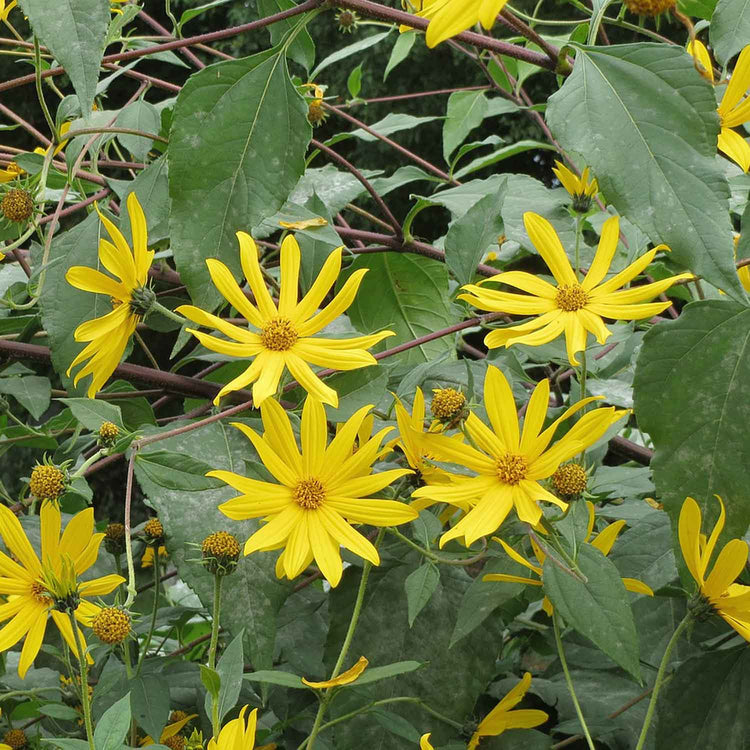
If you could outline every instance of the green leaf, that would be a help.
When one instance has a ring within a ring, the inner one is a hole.
[[[51,395],[51,385],[48,377],[30,376],[0,378],[0,393],[13,396],[35,419],[39,419],[49,406]]]
[[[160,113],[154,105],[141,99],[131,103],[122,109],[117,117],[116,126],[122,128],[139,130],[151,134],[158,135],[161,123]],[[133,156],[136,160],[144,161],[153,145],[153,139],[130,134],[118,134],[117,139]],[[147,203],[142,205],[149,207]]]
[[[311,69],[315,61],[315,45],[307,29],[303,28],[296,34],[288,49],[287,55],[307,71]],[[300,19],[295,17],[275,22],[267,27],[269,32],[272,46],[276,46],[300,23]],[[263,18],[297,6],[292,0],[258,0],[257,5],[259,18]]]
[[[94,743],[97,750],[120,750],[130,727],[131,718],[130,699],[130,694],[127,694],[108,709],[101,717],[97,723],[94,733]]]
[[[54,746],[60,748],[60,750],[91,750],[88,741],[72,738],[48,738],[42,737],[41,740]]]
[[[438,569],[432,562],[426,562],[407,576],[405,583],[405,589],[407,598],[409,627],[413,626],[414,620],[431,598],[440,580],[440,574]]]
[[[677,5],[678,9],[683,12],[683,14],[707,20],[711,19],[716,7],[717,0],[678,0]]]
[[[370,130],[374,131],[381,135],[388,136],[404,130],[410,130],[420,125],[436,120],[441,118],[434,116],[417,116],[406,114],[392,112],[387,115],[381,120],[368,126]],[[375,142],[379,138],[364,130],[359,128],[348,133],[339,134],[328,142],[329,144],[342,140],[347,137],[355,137],[366,142]]]
[[[635,379],[635,406],[639,427],[651,435],[656,451],[651,463],[658,495],[675,524],[685,497],[691,495],[702,509],[706,525],[718,516],[718,504],[712,495],[719,494],[727,505],[726,535],[742,537],[750,522],[750,498],[747,492],[746,466],[750,460],[750,444],[747,438],[747,427],[750,422],[750,404],[745,395],[750,376],[750,308],[725,299],[695,302],[686,306],[677,320],[655,326],[646,334],[637,363]]]
[[[417,670],[425,665],[417,661],[403,661],[383,666],[368,668],[352,685],[352,687],[361,686],[379,681],[384,679],[388,679]]]
[[[544,591],[566,623],[590,640],[610,658],[640,681],[640,675],[638,639],[631,609],[628,603],[628,596],[617,568],[599,550],[588,544],[583,544],[579,549],[577,561],[580,574],[586,578],[586,583],[562,570],[548,556],[543,567]]]
[[[448,275],[444,265],[437,261],[414,255],[388,252],[357,257],[349,268],[350,272],[365,267],[370,268],[361,284],[356,298],[348,312],[355,327],[364,333],[385,329],[393,330],[396,335],[386,340],[385,345],[389,348],[448,326],[455,322],[456,316],[448,300]],[[454,351],[453,339],[448,336],[431,341],[394,356],[392,360],[412,364],[428,361],[446,352]]]
[[[225,486],[223,482],[215,478],[204,476],[214,468],[206,463],[185,454],[162,450],[156,450],[152,452],[137,454],[135,460],[139,467],[152,482],[166,489],[193,492],[214,489]]]
[[[244,662],[243,655],[243,631],[240,631],[226,648],[217,665],[217,672],[220,678],[220,689],[218,695],[218,708],[220,721],[235,706],[238,700],[242,686]],[[206,713],[210,716],[211,702],[207,695],[205,707]],[[224,603],[225,606],[232,606],[228,596]],[[230,588],[227,593],[231,592]]]
[[[232,1],[233,0],[214,0],[196,7],[187,9],[182,13],[178,22],[178,29],[181,30],[184,25],[189,21],[205,12],[205,11]]]
[[[446,162],[450,162],[450,154],[462,143],[472,130],[481,124],[487,112],[488,103],[483,90],[479,91],[461,91],[452,93],[448,100],[445,121],[443,127],[443,155]]]
[[[146,497],[146,503],[156,511],[165,528],[170,559],[177,569],[180,577],[199,597],[204,606],[210,608],[213,601],[214,577],[194,560],[198,553],[188,544],[199,544],[210,533],[224,529],[236,536],[241,543],[259,528],[258,520],[236,521],[228,519],[216,508],[220,503],[237,496],[237,491],[227,486],[195,492],[167,489],[156,485],[136,461],[136,477]],[[245,629],[244,654],[253,665],[263,669],[271,666],[274,652],[277,613],[291,590],[291,584],[276,579],[275,563],[278,552],[260,552],[251,556],[241,558],[227,588],[227,606],[222,607],[221,624],[233,637]],[[255,456],[246,438],[235,428],[219,423],[214,423],[145,447],[139,454],[147,458],[154,451],[170,451],[190,457],[198,456],[213,468],[232,471],[248,475],[245,459]],[[170,429],[185,423],[170,423]],[[154,430],[143,429],[144,434],[152,434]]]
[[[722,64],[726,64],[747,45],[750,38],[750,0],[719,0],[714,11],[709,29],[710,43],[717,61]]]
[[[530,150],[557,150],[549,144],[534,140],[530,140],[524,139],[512,144],[498,149],[488,155],[476,158],[460,169],[456,171],[454,176],[458,179],[479,170],[493,165],[499,162]]]
[[[416,31],[410,31],[399,34],[393,47],[383,75],[383,81],[386,81],[391,71],[404,60],[407,58],[414,44],[418,35]]]
[[[355,42],[333,53],[322,60],[311,74],[309,80],[316,80],[321,72],[326,68],[350,56],[361,52],[377,44],[390,35],[391,29],[389,31],[378,33]]]
[[[29,20],[34,32],[66,71],[78,96],[84,118],[91,112],[110,18],[110,5],[108,0],[76,0],[72,2],[56,3],[53,10],[47,0],[21,0],[21,8]]]
[[[577,152],[592,169],[607,200],[623,215],[645,232],[653,242],[664,242],[672,249],[671,257],[678,263],[700,275],[735,299],[746,299],[733,264],[732,232],[728,211],[728,187],[716,153],[719,124],[713,87],[695,72],[692,58],[680,47],[659,44],[643,43],[579,49],[573,73],[550,99],[546,117],[553,132],[565,150]]]
[[[224,261],[237,276],[240,272],[239,253],[235,231],[248,231],[279,209],[304,171],[304,156],[311,134],[306,104],[290,80],[285,58],[281,50],[273,49],[247,58],[217,63],[191,76],[178,96],[168,152],[170,195],[172,202],[170,222],[172,244],[176,265],[195,305],[211,308],[221,299],[210,281],[205,263],[207,256]]]
[[[747,679],[750,668],[750,650],[744,644],[740,647],[726,651],[714,651],[687,661],[680,665],[664,689],[657,706],[657,715],[655,747],[670,747],[688,750],[703,750],[716,747],[725,750],[746,750],[750,736],[750,718],[746,709],[750,698],[750,684]]]
[[[457,606],[472,581],[466,572],[453,566],[443,568],[435,592],[412,627],[408,627],[408,607],[403,587],[410,568],[400,565],[389,569],[374,569],[370,575],[367,595],[350,650],[351,655],[365,654],[372,665],[408,661],[415,669],[369,685],[361,683],[369,672],[382,668],[368,669],[353,686],[361,685],[362,690],[346,690],[340,700],[331,705],[331,719],[375,700],[400,696],[418,696],[430,707],[456,721],[464,722],[472,715],[476,700],[496,673],[495,656],[502,628],[491,620],[473,636],[448,649],[449,637],[455,625]],[[411,744],[397,738],[365,715],[355,717],[328,730],[330,746],[340,750],[358,750],[362,748],[412,748]],[[360,571],[351,568],[346,570],[340,584],[330,594],[331,625],[327,647],[328,669],[333,664],[348,626],[360,579]],[[408,704],[390,704],[388,709],[417,727],[425,727],[425,714],[419,707]],[[425,664],[422,668],[416,669],[417,662]]]
[[[132,679],[129,684],[132,715],[140,727],[149,735],[156,740],[160,738],[162,732],[168,721],[170,713],[170,694],[169,683],[165,677],[159,674],[152,673],[145,676],[141,675]]]
[[[285,687],[297,689],[308,689],[301,680],[300,676],[295,674],[278,670],[261,670],[244,675],[244,679],[260,683],[280,685]]]
[[[209,710],[206,711],[210,716],[211,712],[210,707],[212,698],[218,697],[221,686],[221,680],[218,673],[214,670],[206,666],[201,664],[200,667],[201,682],[202,682],[207,691],[206,701],[209,705]]]
[[[80,719],[80,714],[72,707],[63,704],[55,703],[50,703],[39,707],[39,712],[40,714],[65,721],[74,721]]]
[[[347,88],[352,98],[356,99],[359,95],[361,89],[362,71],[362,65],[361,63],[352,70],[347,80]]]
[[[477,267],[484,255],[491,246],[498,244],[498,237],[503,234],[502,206],[505,198],[505,190],[501,187],[498,191],[488,194],[467,211],[461,218],[452,223],[445,239],[446,262],[460,284],[470,283],[475,276]]]
[[[349,372],[336,374],[326,379],[326,383],[338,393],[339,399],[339,406],[335,409],[328,407],[327,416],[330,422],[344,422],[363,406],[378,403],[387,390],[388,380],[388,369],[380,365],[374,365]]]
[[[665,586],[677,577],[674,552],[672,545],[672,532],[668,516],[664,512],[654,510],[622,534],[617,540],[609,557],[623,576],[641,580],[655,590]]]
[[[108,421],[123,429],[122,415],[119,407],[106,401],[86,398],[61,398],[57,400],[67,405],[75,417],[85,428],[97,433],[103,422]]]

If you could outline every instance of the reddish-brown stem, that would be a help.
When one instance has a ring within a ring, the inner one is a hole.
[[[500,21],[509,28],[515,31],[528,39],[534,43],[547,54],[551,61],[557,65],[559,54],[559,49],[548,42],[533,29],[506,8],[500,12]]]
[[[111,192],[108,188],[104,188],[88,197],[83,201],[73,204],[64,209],[59,212],[58,217],[59,218],[69,215],[107,196]],[[53,216],[52,214],[45,216],[39,221],[40,226],[52,220]]]
[[[329,147],[315,139],[311,139],[311,145],[324,153],[337,163],[345,168],[361,183],[373,199],[384,217],[389,223],[397,237],[402,237],[402,230],[400,225],[378,193],[374,189],[370,183],[354,165]]]
[[[397,143],[391,139],[379,133],[371,128],[361,121],[335,106],[329,104],[323,101],[323,107],[348,121],[387,144],[399,152],[425,169],[431,172],[446,181],[456,185],[461,185],[458,181],[454,179],[448,174]]]
[[[173,38],[167,29],[163,26],[151,16],[142,9],[139,14],[140,18],[148,25],[160,34],[161,36],[166,37],[170,40]],[[200,69],[204,68],[205,64],[188,48],[184,48],[180,50],[182,55],[192,63],[196,67]]]
[[[282,20],[287,19],[314,9],[320,5],[320,0],[307,0],[299,5],[264,18],[242,25],[182,39],[171,41],[145,48],[129,50],[125,52],[104,56],[101,62],[102,66],[111,63],[127,61],[169,50],[176,50],[200,43],[205,43],[227,38],[262,28]],[[0,92],[8,90],[31,83],[35,81],[35,74],[31,74],[0,83]],[[64,69],[60,67],[47,69],[41,73],[42,78],[60,75],[64,73]]]
[[[1,113],[18,124],[44,145],[48,147],[51,143],[51,140],[45,136],[30,123],[18,115],[12,110],[0,102],[0,113]],[[32,73],[31,79],[33,82],[34,76]]]
[[[367,104],[378,103],[391,102],[423,97],[442,95],[465,91],[488,90],[490,86],[470,86],[466,87],[452,88],[412,93],[366,99],[362,101]],[[363,102],[354,102],[345,106],[352,107]]]

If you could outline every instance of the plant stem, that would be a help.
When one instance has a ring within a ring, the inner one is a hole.
[[[154,302],[152,307],[152,311],[157,311],[161,314],[179,323],[182,325],[187,322],[187,319],[181,316],[160,303],[158,302]]]
[[[556,610],[553,613],[553,625],[556,645],[568,689],[570,693],[575,709],[577,715],[590,750],[596,750],[576,695],[564,653],[560,632],[559,620],[559,616]]]
[[[104,452],[102,450],[98,450],[82,463],[82,464],[70,477],[71,480],[73,480],[83,476],[86,469],[102,456]]]
[[[46,121],[51,132],[55,143],[57,142],[57,130],[53,118],[52,118],[43,95],[41,72],[41,56],[39,42],[35,34],[33,41],[34,41],[35,70],[35,82],[38,99]]]
[[[131,511],[134,469],[135,458],[140,446],[136,443],[132,448],[131,455],[128,464],[126,483],[126,490],[124,516],[126,555],[128,571],[127,597],[125,604],[126,609],[130,607],[136,595],[135,576],[135,572],[132,547],[131,530]]]
[[[363,604],[365,591],[370,572],[373,566],[371,562],[365,561],[363,567],[361,579],[348,629],[337,660],[330,678],[335,679],[340,672],[346,657],[354,635]],[[309,738],[307,745],[307,750],[313,750],[314,742],[321,728],[321,723],[330,700],[332,688],[328,688],[320,703]],[[380,528],[374,547],[378,548],[386,529]]]
[[[692,619],[692,613],[688,612],[681,622],[680,622],[667,645],[658,669],[653,689],[648,707],[637,745],[635,750],[642,750],[645,743],[647,733],[652,720],[660,690],[664,680],[664,676],[669,660],[672,651],[684,629],[688,626]]]
[[[216,670],[216,657],[220,624],[221,593],[223,576],[216,574],[214,577],[214,595],[212,617],[212,624],[211,637],[208,655],[208,667],[212,670]],[[218,696],[212,695],[212,714],[211,718],[212,724],[213,737],[217,739],[220,729],[220,720],[219,713]]]
[[[484,558],[487,546],[486,541],[482,550],[477,554],[469,558],[461,559],[456,559],[444,558],[435,554],[430,550],[418,545],[400,532],[396,528],[388,527],[388,531],[410,547],[419,552],[427,559],[437,564],[442,564],[458,566],[467,566],[475,563]]]
[[[141,668],[152,639],[157,618],[160,588],[159,590],[160,572],[158,546],[154,546],[154,560],[153,564],[154,574],[154,599],[150,624],[148,634],[138,660],[136,671],[136,677],[140,674]]]
[[[94,739],[94,734],[91,716],[91,712],[88,689],[88,667],[74,611],[69,610],[68,614],[72,628],[79,663],[80,675],[81,701],[84,717],[84,722],[90,750],[95,750]]]

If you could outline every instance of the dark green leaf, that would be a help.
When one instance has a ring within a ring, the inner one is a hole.
[[[477,91],[461,91],[452,93],[448,100],[445,121],[443,127],[443,155],[446,162],[450,162],[450,156],[457,147],[462,143],[472,130],[481,124],[487,112],[488,103],[483,90]]]
[[[255,682],[279,685],[286,687],[298,689],[308,689],[301,680],[300,676],[287,672],[281,671],[262,670],[243,675],[245,679]]]
[[[94,733],[94,743],[97,750],[120,750],[130,727],[131,719],[130,698],[129,693],[119,700],[104,713],[97,723]]]
[[[103,400],[84,398],[60,398],[59,401],[67,405],[77,420],[86,428],[97,433],[103,422],[108,421],[123,429],[122,416],[119,407]]]
[[[75,721],[80,718],[80,714],[73,707],[57,703],[50,703],[39,707],[39,713],[48,716],[65,721]]]
[[[154,739],[158,740],[169,718],[170,712],[170,687],[168,682],[162,675],[153,673],[146,676],[138,676],[131,680],[129,686],[130,690],[131,706],[133,717],[144,731]]]
[[[750,698],[750,684],[747,678],[750,668],[750,650],[744,645],[735,649],[710,653],[683,663],[666,686],[657,705],[656,741],[655,748],[670,747],[682,750],[704,750],[715,747],[724,750],[746,750],[750,741],[750,717],[746,709]]]
[[[410,51],[413,46],[418,34],[416,31],[410,31],[399,34],[393,47],[383,75],[383,81],[385,82],[390,72],[398,65],[407,58]]]
[[[750,0],[719,0],[714,11],[709,29],[709,37],[714,54],[719,64],[726,64],[747,45],[750,38]]]
[[[727,534],[742,537],[750,522],[750,498],[747,493],[745,468],[750,462],[750,442],[747,437],[747,427],[750,422],[750,403],[744,395],[750,378],[750,308],[725,299],[696,302],[686,306],[677,321],[657,325],[646,334],[637,364],[635,382],[635,405],[639,426],[651,435],[656,451],[651,463],[659,498],[675,524],[686,495],[693,496],[702,508],[705,524],[718,516],[718,504],[712,495],[719,494],[727,504]]]
[[[51,386],[48,377],[30,376],[0,378],[0,393],[13,396],[35,419],[39,419],[49,406],[51,394]]]
[[[415,671],[425,665],[416,661],[404,661],[380,667],[369,667],[351,686],[361,686],[384,679],[392,678],[396,676]]]
[[[79,99],[84,118],[91,112],[97,85],[100,63],[104,50],[105,41],[110,18],[110,5],[108,0],[79,0],[55,4],[52,10],[47,0],[21,0],[20,4],[35,33],[67,73]]]
[[[591,641],[618,664],[640,681],[639,650],[638,639],[631,609],[628,603],[628,596],[616,567],[597,549],[587,544],[580,546],[577,562],[581,576],[587,578],[585,582],[558,567],[548,555],[543,567],[544,590],[559,614],[566,622]]]
[[[204,475],[215,467],[181,453],[159,450],[147,453],[139,453],[136,457],[136,463],[151,481],[158,485],[167,489],[192,492],[218,488],[225,486],[223,482],[215,478]]]
[[[362,63],[352,70],[347,80],[347,88],[352,98],[357,98],[361,90],[362,72]]]
[[[405,589],[407,598],[409,627],[413,626],[414,620],[432,596],[440,580],[440,572],[433,563],[426,562],[407,576],[405,583]]]
[[[311,69],[315,61],[315,45],[308,31],[303,28],[297,34],[288,49],[287,55],[307,71]],[[300,23],[300,17],[294,17],[284,20],[278,21],[267,27],[269,32],[272,46],[279,44],[290,31]],[[260,18],[266,17],[294,7],[296,3],[291,0],[258,0],[257,5],[258,14]]]
[[[481,262],[482,258],[491,246],[497,246],[499,237],[503,232],[502,206],[505,198],[505,192],[502,188],[496,192],[488,194],[467,211],[463,216],[452,224],[445,239],[446,262],[460,284],[471,283],[476,273],[477,265]]]
[[[700,275],[735,299],[745,299],[732,260],[732,238],[728,212],[728,188],[722,169],[715,158],[719,125],[713,88],[695,70],[692,58],[679,46],[641,43],[603,47],[579,47],[573,72],[549,102],[547,118],[553,132],[566,150],[577,152],[592,169],[607,200],[655,242],[664,242],[672,249],[671,258]]]
[[[178,96],[168,152],[170,193],[172,208],[170,219],[172,246],[177,267],[195,305],[211,308],[218,302],[219,296],[210,281],[205,263],[205,258],[214,257],[223,261],[239,276],[240,268],[236,231],[248,231],[281,207],[304,170],[304,156],[311,133],[306,104],[290,80],[284,55],[278,50],[269,50],[247,58],[217,63],[192,75]]]
[[[161,123],[161,116],[155,106],[143,100],[137,100],[123,108],[117,117],[116,126],[121,128],[138,130],[150,134],[158,135]],[[118,141],[139,161],[144,161],[153,145],[153,139],[135,135],[122,133],[117,135]],[[142,205],[148,207],[148,203]]]
[[[389,348],[448,326],[455,322],[455,314],[448,300],[448,275],[444,265],[437,261],[414,255],[388,252],[358,257],[349,268],[350,272],[365,267],[370,268],[360,286],[358,294],[349,311],[352,322],[363,334],[384,329],[394,331],[396,335],[386,340],[385,345]],[[431,341],[394,356],[392,360],[412,364],[427,361],[454,349],[453,339],[448,336]]]
[[[240,631],[224,651],[217,665],[217,672],[220,678],[220,687],[218,698],[219,719],[221,720],[237,703],[242,685],[244,664],[243,653],[243,631]],[[231,597],[231,589],[229,589],[227,598],[224,606],[231,606],[230,595]],[[206,705],[206,712],[210,715],[211,703],[207,696]]]
[[[124,203],[131,192],[135,193],[144,209],[147,223],[149,245],[158,242],[169,236],[168,224],[170,203],[169,198],[167,172],[167,159],[162,156],[142,170],[133,181],[126,183],[126,188],[120,192],[120,202]],[[131,239],[130,218],[126,211],[122,217],[122,230],[127,239]]]
[[[363,51],[377,44],[391,34],[391,30],[375,34],[353,43],[329,55],[321,61],[315,69],[310,75],[310,80],[316,80],[322,70],[350,56]]]

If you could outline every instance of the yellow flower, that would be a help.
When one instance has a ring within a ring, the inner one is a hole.
[[[5,169],[0,169],[0,184],[9,182],[14,180],[26,172],[18,166],[15,162],[10,162]],[[0,0],[1,4],[2,0]]]
[[[0,594],[7,596],[8,601],[0,606],[0,621],[10,620],[0,631],[0,652],[8,649],[25,637],[18,666],[18,675],[23,678],[40,649],[50,615],[71,649],[77,654],[74,634],[68,615],[54,608],[55,599],[70,597],[70,601],[78,601],[74,618],[87,627],[102,608],[84,599],[108,594],[125,580],[119,575],[110,575],[85,581],[78,581],[78,577],[95,563],[104,533],[94,533],[94,510],[89,508],[75,515],[68,523],[61,537],[61,513],[54,503],[45,503],[40,510],[41,562],[26,536],[19,521],[8,507],[0,505],[0,535],[17,562],[0,551]]]
[[[558,178],[565,189],[569,193],[573,199],[573,206],[574,210],[584,213],[588,211],[592,200],[596,195],[598,191],[598,184],[595,178],[589,180],[589,168],[586,167],[580,177],[570,170],[562,162],[555,160],[556,167],[552,170]]]
[[[706,573],[725,522],[725,509],[721,498],[717,495],[720,506],[720,515],[708,539],[701,533],[702,517],[699,506],[693,498],[687,497],[682,506],[678,527],[678,535],[683,557],[690,573],[698,585],[699,594],[711,605],[712,609],[746,640],[750,641],[750,586],[745,586],[734,582],[743,570],[748,560],[748,544],[740,539],[732,539],[721,550],[709,575]]]
[[[271,398],[263,402],[261,413],[265,432],[262,437],[244,424],[233,423],[253,444],[262,462],[278,483],[265,482],[223,470],[211,471],[206,475],[219,478],[244,494],[219,506],[220,511],[232,519],[263,518],[267,522],[246,541],[243,554],[285,547],[276,564],[276,576],[293,578],[301,573],[314,559],[330,585],[337,586],[342,574],[341,545],[375,565],[379,565],[379,555],[371,542],[352,528],[348,522],[365,523],[377,526],[397,525],[416,519],[417,511],[398,501],[367,498],[410,471],[398,469],[371,474],[373,461],[377,458],[383,438],[392,428],[382,429],[353,454],[353,449],[358,430],[371,406],[360,408],[345,424],[327,447],[327,416],[322,404],[314,397],[308,396],[303,409],[301,425],[301,453],[298,449],[289,419],[281,406]]]
[[[452,539],[464,537],[467,546],[498,529],[514,506],[520,520],[535,526],[543,515],[537,501],[544,500],[565,509],[567,504],[542,487],[540,481],[552,475],[560,463],[570,458],[598,440],[610,426],[627,414],[612,407],[595,409],[587,413],[558,441],[548,449],[555,432],[561,422],[595,399],[587,398],[571,406],[546,429],[542,431],[549,402],[549,382],[546,378],[537,385],[530,399],[521,434],[511,387],[501,371],[489,365],[484,385],[484,403],[492,428],[488,428],[473,412],[466,420],[465,427],[476,448],[441,435],[426,435],[425,441],[439,459],[465,466],[479,475],[472,478],[449,474],[454,483],[449,486],[426,486],[415,491],[412,496],[451,504],[468,503],[473,506],[463,519],[441,537],[440,546]]]
[[[518,271],[500,273],[486,280],[498,282],[526,291],[528,295],[491,290],[472,284],[461,287],[468,292],[458,296],[479,309],[515,314],[539,316],[525,323],[491,331],[483,342],[490,348],[517,343],[533,346],[546,344],[564,333],[569,361],[573,365],[579,365],[576,353],[585,350],[588,333],[592,333],[600,345],[612,334],[605,325],[603,319],[637,320],[654,316],[669,307],[669,302],[635,304],[654,297],[678,281],[693,278],[691,273],[683,273],[652,283],[626,289],[619,289],[641,273],[651,262],[658,251],[667,248],[661,245],[647,252],[630,265],[604,282],[617,247],[619,232],[619,217],[612,217],[604,223],[597,251],[588,273],[580,283],[551,224],[541,216],[531,212],[525,212],[524,223],[529,237],[554,276],[557,287],[529,273]]]
[[[497,736],[509,729],[526,729],[538,726],[546,722],[549,718],[547,713],[539,710],[529,709],[511,710],[522,700],[529,688],[531,681],[531,674],[527,671],[521,680],[478,725],[467,746],[467,750],[475,750],[478,746],[482,737],[491,736]]]
[[[17,4],[17,0],[11,0],[7,5],[5,0],[0,0],[0,21],[7,21],[10,12]]]
[[[694,59],[699,64],[698,69],[701,75],[712,83],[714,83],[713,67],[710,56],[706,47],[697,38],[687,44],[687,51]]]
[[[257,708],[251,711],[246,723],[245,715],[250,707],[246,705],[241,709],[239,717],[229,722],[221,729],[217,738],[212,737],[208,742],[207,750],[253,750],[255,746],[255,736],[257,721]]]
[[[61,140],[61,142],[54,148],[53,157],[58,155],[63,150],[67,144],[69,140]],[[71,122],[68,121],[63,123],[60,127],[59,133],[61,137],[68,132],[71,126]],[[34,149],[34,153],[44,156],[49,152],[51,146],[46,148],[38,147]]]
[[[431,733],[424,733],[420,738],[420,742],[419,744],[420,750],[434,750],[434,748],[430,742]]]
[[[164,744],[166,739],[167,740],[177,735],[189,721],[198,716],[197,714],[191,714],[183,717],[177,721],[167,725],[163,730],[160,737],[160,744]],[[155,744],[153,739],[149,734],[139,742],[139,746],[145,746]],[[252,746],[250,746],[250,750],[252,750]]]
[[[352,667],[341,674],[337,677],[320,682],[316,682],[308,681],[305,677],[300,680],[307,686],[317,689],[324,689],[346,685],[350,684],[356,681],[366,669],[369,661],[362,655],[357,662]]]
[[[88,359],[88,363],[75,374],[74,385],[85,375],[94,374],[86,394],[91,398],[102,387],[118,365],[129,340],[154,298],[153,292],[146,286],[148,275],[154,252],[147,249],[147,223],[136,193],[131,192],[126,200],[133,237],[133,249],[130,248],[125,238],[116,226],[100,212],[99,216],[114,244],[104,239],[100,239],[98,252],[100,261],[104,268],[120,280],[115,280],[99,271],[88,267],[73,266],[66,273],[67,282],[78,289],[108,296],[113,308],[111,312],[79,325],[74,332],[74,340],[89,342],[73,361],[67,371],[68,376],[75,366]]]
[[[492,537],[502,545],[506,553],[516,562],[531,570],[534,574],[538,576],[538,580],[518,576],[502,574],[488,574],[483,576],[483,581],[493,581],[519,583],[535,586],[542,586],[543,567],[546,556],[544,552],[534,539],[530,539],[533,551],[538,564],[535,565],[527,560],[501,539]],[[589,514],[587,534],[584,540],[601,551],[604,556],[608,555],[618,535],[626,524],[625,520],[618,520],[608,526],[591,539],[595,517],[595,513],[593,503],[586,501]],[[653,590],[646,584],[636,579],[623,577],[622,581],[626,589],[633,592],[653,596]],[[542,608],[548,615],[552,617],[553,608],[549,598],[545,596],[542,603]]]
[[[416,4],[418,9],[416,15],[430,20],[426,33],[426,44],[430,48],[466,30],[479,23],[487,30],[491,29],[495,22],[497,16],[502,10],[508,0],[418,0]]]
[[[148,568],[153,567],[154,561],[154,546],[147,546],[141,559],[141,568]],[[158,548],[158,555],[160,559],[168,557],[168,553],[164,545],[160,545]]]
[[[744,48],[740,54],[735,67],[717,110],[722,125],[718,139],[718,149],[747,172],[750,168],[750,145],[742,135],[732,129],[740,126],[750,120],[750,97],[745,96],[750,84],[750,45]],[[688,44],[687,50],[700,65],[702,75],[713,83],[713,70],[708,52],[703,44],[696,39],[695,43]]]
[[[176,310],[195,323],[217,330],[229,337],[230,341],[190,329],[202,344],[213,351],[236,357],[254,358],[251,365],[240,375],[222,388],[214,400],[217,405],[222,396],[253,383],[253,399],[257,407],[275,393],[285,367],[306,391],[328,404],[338,407],[338,393],[321,381],[308,364],[342,370],[351,370],[376,364],[374,357],[366,350],[393,333],[389,331],[347,339],[333,339],[313,337],[351,306],[366,269],[357,270],[350,276],[330,303],[315,314],[339,274],[343,248],[336,249],[327,258],[316,280],[300,302],[297,297],[300,250],[295,238],[288,234],[281,247],[279,304],[275,304],[264,283],[256,246],[252,238],[244,232],[237,232],[242,268],[257,305],[246,298],[227,267],[218,260],[210,259],[206,261],[213,282],[224,297],[258,332],[230,324],[225,320],[189,304]]]

